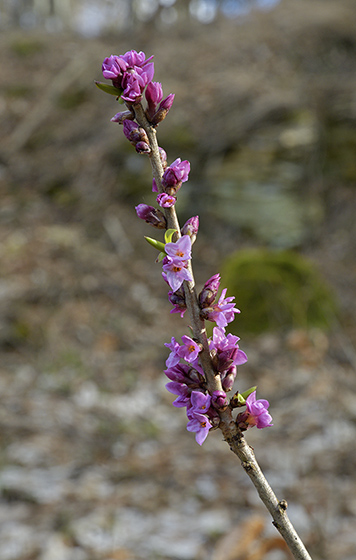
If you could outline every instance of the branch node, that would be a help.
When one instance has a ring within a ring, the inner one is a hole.
[[[243,461],[241,464],[245,471],[248,472],[252,471],[254,468],[254,466],[252,462],[250,461]]]
[[[285,499],[278,501],[278,508],[281,512],[285,512],[287,510],[288,504],[286,500]]]

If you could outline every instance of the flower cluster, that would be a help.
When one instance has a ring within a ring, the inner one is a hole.
[[[116,93],[126,104],[129,110],[117,113],[111,120],[121,124],[126,120],[134,120],[135,114],[132,107],[142,101],[144,91],[147,104],[147,108],[145,112],[147,119],[153,126],[157,126],[166,116],[172,105],[174,100],[174,94],[169,94],[164,100],[162,86],[159,82],[153,82],[154,70],[153,56],[146,58],[145,53],[132,50],[120,56],[112,55],[104,59],[102,66],[102,71],[104,78],[112,81],[113,91],[103,84],[97,82],[98,87],[110,93]]]
[[[168,369],[164,372],[171,381],[166,386],[169,391],[179,397],[172,404],[177,407],[186,407],[188,420],[187,429],[196,433],[196,441],[201,445],[205,440],[210,429],[220,424],[218,411],[224,409],[228,405],[225,393],[231,390],[236,376],[237,366],[247,362],[247,355],[239,349],[238,342],[239,338],[230,334],[225,334],[224,328],[214,327],[213,336],[209,341],[209,345],[214,367],[221,377],[224,391],[216,391],[210,396],[207,391],[207,386],[204,372],[199,363],[199,354],[201,350],[201,346],[189,336],[182,336],[182,346],[172,337],[171,342],[165,344],[171,351],[166,363]],[[188,363],[182,364],[181,359]]]
[[[220,424],[220,415],[227,407],[234,408],[246,405],[246,410],[236,416],[237,427],[242,431],[254,426],[261,428],[272,426],[272,418],[268,411],[269,403],[265,399],[257,400],[255,387],[241,394],[236,392],[228,403],[227,393],[232,390],[237,373],[237,367],[247,362],[247,356],[239,347],[239,337],[226,332],[226,328],[240,312],[235,306],[233,295],[226,298],[227,288],[223,289],[219,297],[220,275],[215,273],[204,285],[197,299],[200,310],[200,319],[214,322],[213,335],[208,340],[212,369],[221,382],[221,389],[210,394],[206,377],[200,362],[201,344],[189,336],[182,336],[181,343],[177,342],[174,337],[166,345],[170,351],[165,372],[170,381],[166,384],[167,389],[177,397],[173,403],[174,407],[185,407],[188,419],[187,430],[196,434],[196,441],[201,445],[205,440],[210,430]],[[180,230],[168,229],[179,190],[188,179],[190,168],[189,161],[178,158],[168,166],[166,151],[158,147],[162,171],[159,184],[153,178],[152,191],[157,193],[156,201],[161,209],[145,204],[139,204],[136,208],[137,216],[156,228],[165,230],[165,243],[146,237],[147,241],[160,252],[157,260],[162,262],[162,275],[169,287],[168,297],[173,307],[170,313],[178,313],[183,317],[187,308],[185,283],[193,281],[190,263],[192,256],[191,251],[197,235],[199,226],[199,216],[191,217]],[[151,127],[156,127],[165,117],[173,103],[174,93],[164,98],[161,83],[153,82],[154,68],[152,57],[146,58],[145,53],[132,50],[121,56],[112,55],[104,60],[102,67],[104,77],[112,81],[112,86],[97,83],[99,88],[122,98],[128,110],[116,114],[111,120],[123,125],[123,133],[139,154],[147,154],[152,158],[154,150],[148,138],[149,132],[144,122],[136,122],[139,107],[142,115],[142,100],[146,99],[145,115]]]
[[[167,369],[165,370],[165,374],[171,381],[166,384],[166,388],[177,397],[173,403],[174,407],[186,407],[188,420],[187,429],[196,433],[196,441],[201,445],[205,440],[211,427],[218,425],[219,421],[219,417],[216,410],[212,405],[212,397],[207,393],[204,373],[198,362],[198,355],[201,349],[197,343],[189,337],[183,335],[182,339],[183,345],[181,345],[172,337],[171,343],[165,344],[171,351],[170,355],[166,362]],[[183,358],[187,363],[179,363]]]
[[[154,73],[154,65],[152,61],[153,56],[147,59],[144,53],[131,50],[120,56],[112,55],[104,59],[102,66],[102,71],[104,78],[111,80],[114,87],[122,91],[121,98],[128,104],[132,104],[139,103],[142,98],[142,94],[145,88],[152,80]]]

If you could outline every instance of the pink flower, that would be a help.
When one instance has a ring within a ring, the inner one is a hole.
[[[186,235],[181,237],[178,241],[174,243],[172,242],[166,243],[165,247],[165,251],[168,256],[176,261],[185,261],[191,259],[191,241],[189,236]]]
[[[268,413],[269,401],[262,399],[256,400],[256,390],[247,397],[246,402],[246,411],[238,415],[236,419],[237,425],[241,428],[239,429],[245,430],[251,427],[256,426],[260,429],[272,426],[272,416]]]
[[[196,432],[196,440],[199,445],[202,445],[208,435],[209,431],[212,426],[207,417],[202,414],[194,413],[194,414],[187,424],[187,430],[191,432]]]
[[[183,359],[190,363],[196,360],[200,351],[201,351],[201,347],[191,338],[186,335],[182,336],[183,345],[177,351],[178,355]]]
[[[165,193],[162,193],[157,196],[156,200],[157,202],[161,207],[166,208],[174,206],[176,202],[176,198],[173,196],[169,195]]]

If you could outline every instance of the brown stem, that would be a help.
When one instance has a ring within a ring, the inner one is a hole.
[[[285,541],[296,560],[312,560],[304,545],[289,519],[286,511],[287,505],[285,499],[279,502],[258,464],[252,449],[247,443],[241,431],[237,426],[233,418],[231,409],[228,407],[220,413],[220,422],[219,427],[232,452],[240,459],[242,466],[252,481],[261,499],[273,518],[273,523]],[[201,344],[203,349],[199,355],[201,365],[206,376],[209,393],[222,390],[220,375],[215,372],[211,360],[204,320],[200,316],[200,310],[195,288],[195,284],[190,261],[189,268],[192,275],[193,281],[184,283],[184,287],[186,303],[194,338]],[[149,140],[151,151],[149,155],[153,174],[159,192],[164,192],[161,180],[163,173],[163,169],[160,158],[155,128],[148,122],[141,104],[133,105],[138,124],[145,130]],[[168,228],[176,229],[178,239],[181,235],[179,224],[174,206],[164,209]]]

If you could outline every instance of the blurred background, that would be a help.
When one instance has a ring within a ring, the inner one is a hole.
[[[137,155],[111,117],[123,107],[95,87],[104,57],[134,49],[155,56],[155,79],[163,84],[164,94],[176,93],[172,111],[158,129],[159,144],[167,150],[169,163],[177,157],[191,161],[191,178],[180,191],[177,206],[181,224],[190,216],[200,214],[200,232],[194,247],[193,262],[198,289],[217,271],[242,312],[231,327],[250,359],[239,371],[235,391],[258,385],[258,397],[269,399],[275,427],[247,432],[247,438],[278,497],[288,500],[290,517],[315,560],[354,560],[356,556],[356,328],[354,319],[356,311],[356,3],[351,0],[22,0],[0,0],[0,201],[0,390],[1,493],[0,508],[0,559],[6,560],[282,560],[290,558],[249,480],[217,431],[210,434],[201,449],[187,431],[184,411],[172,408],[172,396],[165,389],[166,342],[187,333],[187,321],[171,314],[155,251],[142,238],[161,235],[136,217],[134,206],[140,203],[154,204],[148,159]]]

